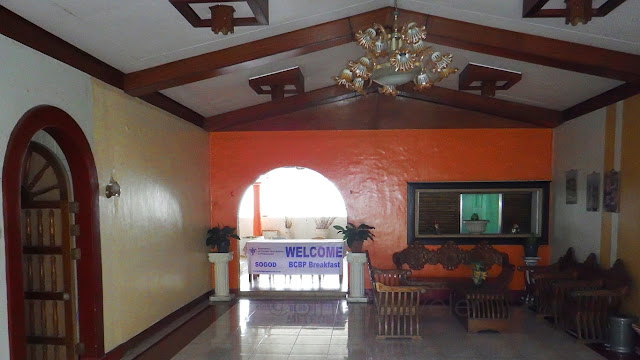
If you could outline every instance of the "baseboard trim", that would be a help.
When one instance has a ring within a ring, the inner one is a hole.
[[[119,360],[130,350],[151,338],[169,326],[175,321],[204,303],[209,303],[209,296],[214,292],[210,290],[191,301],[163,318],[157,322],[125,342],[106,353],[102,360]],[[148,349],[144,351],[139,355],[134,358],[137,359],[150,349],[157,346],[173,333],[186,324],[182,324],[182,325],[155,343]],[[159,360],[163,357],[156,357],[155,359]],[[209,324],[211,324],[211,318],[209,318]],[[169,359],[174,355],[170,355],[167,359]],[[196,316],[205,311],[205,309]]]

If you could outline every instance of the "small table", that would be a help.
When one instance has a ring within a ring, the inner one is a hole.
[[[501,332],[508,330],[510,312],[509,303],[505,291],[501,285],[496,283],[490,279],[479,285],[475,285],[471,279],[456,279],[449,282],[450,291],[450,303],[451,311],[464,325],[468,332],[476,332],[486,330],[491,330]]]

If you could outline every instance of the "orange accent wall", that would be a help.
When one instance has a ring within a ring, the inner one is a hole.
[[[335,183],[345,200],[349,222],[365,222],[376,227],[376,242],[365,242],[365,249],[369,249],[374,265],[382,267],[392,268],[391,254],[407,246],[406,229],[407,182],[446,181],[481,181],[550,180],[552,168],[552,129],[433,129],[427,130],[327,131],[272,132],[243,132],[211,133],[211,224],[236,224],[241,194],[262,174],[281,166],[303,166],[319,172]],[[522,246],[497,246],[499,250],[507,252],[515,265],[523,264]],[[238,273],[237,258],[230,264],[230,289],[238,289]],[[510,288],[523,289],[522,274],[516,273]],[[541,264],[548,264],[549,254],[546,246],[540,249]],[[435,276],[445,275],[444,270],[430,267],[429,272]],[[237,244],[233,244],[234,249],[237,255]]]

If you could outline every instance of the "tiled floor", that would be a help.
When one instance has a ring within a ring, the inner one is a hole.
[[[524,307],[513,307],[511,322],[512,326],[508,333],[485,333],[469,334],[457,320],[448,313],[448,308],[441,306],[426,306],[422,307],[421,326],[422,340],[376,340],[375,335],[375,318],[372,304],[349,304],[343,300],[253,300],[241,299],[171,360],[248,359],[264,360],[279,359],[331,360],[336,359],[391,359],[395,360],[412,359],[511,359],[520,360],[529,359],[576,360],[605,359],[583,344],[577,344],[572,337],[551,327],[546,321],[538,319]]]

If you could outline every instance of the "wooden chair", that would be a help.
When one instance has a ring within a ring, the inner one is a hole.
[[[576,287],[566,290],[560,306],[559,319],[559,325],[565,330],[575,335],[580,342],[603,342],[607,340],[608,317],[617,313],[623,298],[630,292],[631,279],[623,264],[622,260],[618,259],[610,269],[603,271],[602,278],[589,283],[585,280],[578,282]],[[559,284],[555,287],[561,286],[567,288],[570,284]]]
[[[375,286],[375,302],[378,326],[377,339],[398,338],[402,338],[421,339],[419,327],[419,313],[420,295],[423,290],[417,287],[403,286],[388,286],[376,281]]]
[[[543,266],[519,266],[517,270],[524,271],[531,271],[531,276],[533,283],[533,294],[536,313],[540,317],[544,317],[553,316],[554,301],[552,284],[565,280],[576,280],[578,275],[576,269],[578,262],[576,261],[573,248],[568,248],[567,252],[554,264]]]
[[[408,277],[411,273],[411,270],[401,269],[381,269],[377,268],[372,265],[368,251],[365,251],[371,284],[373,292],[373,302],[376,310],[377,328],[377,339],[398,338],[403,338],[420,339],[419,330],[419,313],[420,295],[424,290],[418,287],[405,286]]]

